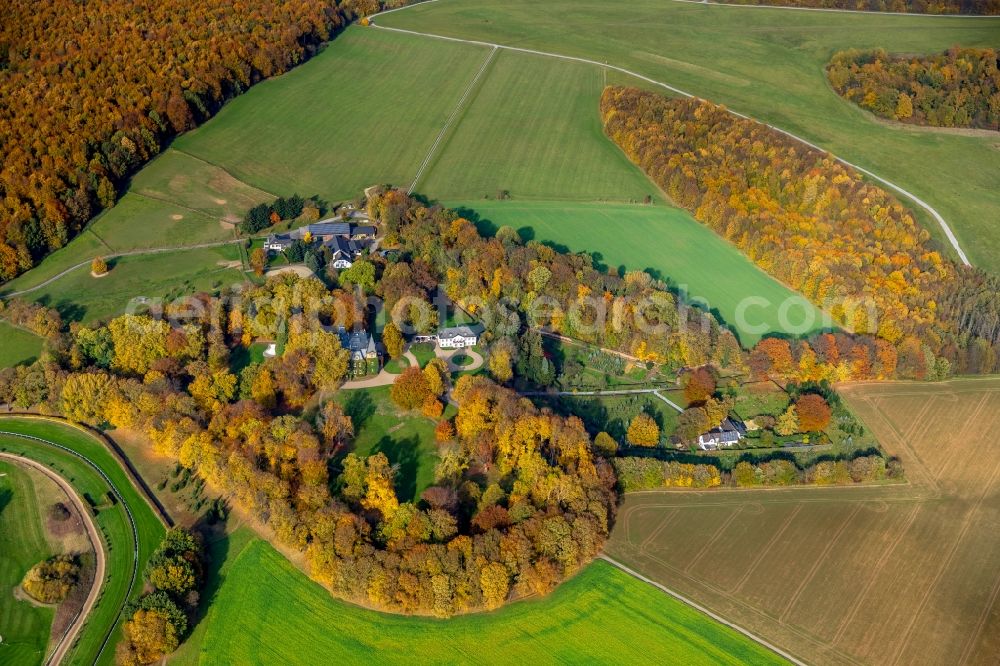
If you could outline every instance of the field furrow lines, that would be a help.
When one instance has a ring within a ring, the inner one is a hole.
[[[839,540],[841,536],[851,524],[864,505],[860,503],[848,516],[843,522],[826,545],[819,557],[817,557],[813,564],[802,580],[786,607],[779,617],[779,621],[783,623],[787,623],[787,619],[793,608],[805,590],[812,581],[824,563],[827,557]]]
[[[720,539],[727,529],[732,523],[742,512],[744,507],[742,505],[737,507],[727,519],[721,523],[707,543],[700,549],[684,569],[685,573],[689,574],[691,570],[702,558],[710,549],[712,545]]]
[[[982,505],[990,494],[995,481],[1000,473],[1000,462],[996,463],[978,499],[972,507],[967,511],[958,534],[952,542],[947,554],[941,562],[934,576],[927,586],[919,603],[913,611],[909,622],[904,632],[900,635],[897,649],[891,663],[895,664],[899,662],[908,643],[909,638],[931,595],[950,566],[959,547],[964,537],[971,527]]]
[[[854,619],[859,609],[878,580],[883,569],[893,553],[909,531],[921,509],[923,505],[919,503],[914,505],[903,525],[896,536],[888,546],[883,550],[862,590],[856,597],[849,610],[840,623],[834,636],[830,642],[834,645],[840,642],[847,628]]]
[[[803,509],[803,504],[798,504],[786,518],[762,549],[743,576],[738,580],[736,584],[730,591],[731,595],[739,592],[758,566],[765,558],[769,553],[771,549],[778,541],[798,514]]]

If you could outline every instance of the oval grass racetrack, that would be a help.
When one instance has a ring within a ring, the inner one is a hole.
[[[65,446],[95,463],[110,479],[121,496],[113,506],[108,500],[109,483],[84,460],[66,451],[38,441],[7,434],[0,434],[0,450],[21,455],[42,463],[70,482],[87,504],[91,501],[100,507],[95,518],[105,543],[108,575],[102,593],[76,643],[68,654],[66,663],[114,663],[114,645],[118,638],[119,612],[127,598],[134,598],[142,588],[139,578],[147,560],[164,535],[164,527],[145,500],[133,486],[118,461],[98,439],[71,426],[50,421],[13,417],[0,417],[0,431],[41,438]],[[129,506],[138,534],[138,568],[135,564],[134,537],[123,502]],[[0,552],[3,552],[5,535],[0,534]],[[137,584],[132,588],[132,571],[136,571]],[[110,633],[107,647],[101,649]]]
[[[254,538],[228,562],[204,625],[198,664],[277,664],[362,663],[375,658],[380,663],[593,663],[775,664],[784,662],[776,655],[665,594],[602,561],[597,561],[544,599],[518,602],[493,613],[462,616],[445,620],[388,615],[356,607],[333,599],[326,590],[309,580],[265,542]]]
[[[0,460],[0,575],[0,664],[21,664],[40,663],[45,655],[54,613],[53,608],[37,606],[26,600],[15,599],[13,592],[20,584],[25,574],[32,566],[54,554],[45,537],[42,510],[37,504],[33,479],[27,471],[6,460]]]

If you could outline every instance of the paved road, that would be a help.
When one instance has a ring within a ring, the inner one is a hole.
[[[45,466],[29,458],[13,454],[0,452],[0,458],[11,460],[40,472],[56,483],[66,495],[74,506],[83,523],[89,540],[95,553],[96,563],[93,582],[83,605],[71,624],[58,640],[54,649],[45,660],[45,664],[60,664],[72,646],[98,599],[106,576],[106,551],[98,529],[91,513],[81,500],[72,486],[63,478]]]
[[[383,12],[371,17],[373,27],[388,31],[448,41],[476,45],[496,49],[500,49],[552,58],[589,64],[620,72],[689,98],[697,98],[693,94],[625,68],[590,59],[512,46],[491,42],[458,38],[411,30],[383,26],[375,23],[375,17],[429,3],[418,3]],[[809,147],[827,154],[847,166],[863,173],[898,193],[903,195],[925,210],[936,220],[963,263],[967,265],[971,265],[957,238],[944,218],[930,205],[912,193],[866,169],[834,155],[828,151],[792,133],[733,110],[727,107],[727,111],[738,117],[753,120],[785,135]],[[435,3],[440,0],[428,0]],[[738,5],[726,5],[734,8]]]

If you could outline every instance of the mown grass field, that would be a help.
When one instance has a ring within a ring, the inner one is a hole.
[[[783,663],[777,656],[648,585],[599,560],[544,599],[522,601],[492,613],[453,618],[445,621],[389,615],[362,609],[333,599],[326,590],[309,580],[266,543],[240,531],[224,547],[226,557],[209,612],[190,641],[171,662],[179,664],[309,664],[329,661],[352,663],[376,659],[380,663],[608,663],[767,664]]]
[[[114,644],[118,638],[119,627],[118,614],[127,594],[134,558],[133,534],[121,502],[112,506],[106,504],[107,482],[91,467],[75,456],[45,444],[7,435],[0,435],[0,450],[26,456],[48,466],[69,481],[85,500],[89,497],[99,506],[96,521],[108,546],[107,575],[102,594],[68,658],[68,663],[93,663],[110,664],[114,662]],[[53,422],[13,417],[0,417],[0,430],[36,436],[58,443],[86,456],[107,474],[121,494],[121,501],[127,504],[136,522],[139,539],[139,581],[133,591],[133,598],[141,592],[141,573],[150,555],[163,537],[164,528],[145,500],[131,484],[128,477],[115,458],[98,440],[79,430]],[[110,628],[113,639],[98,659],[99,651]],[[0,534],[4,549],[8,548],[5,534]]]
[[[354,199],[364,188],[375,183],[409,184],[441,127],[487,55],[486,49],[391,35],[354,26],[337,37],[316,58],[285,75],[259,84],[227,105],[212,121],[176,140],[175,148],[222,166],[240,180],[277,194],[320,195],[331,200]]]
[[[516,200],[640,201],[647,195],[659,198],[658,189],[604,136],[597,103],[606,83],[637,84],[635,79],[588,65],[499,50],[488,68],[417,186],[418,191],[440,199],[496,197],[503,190]]]
[[[54,607],[39,607],[26,600],[16,600],[14,593],[30,568],[41,561],[55,555],[45,535],[43,508],[37,504],[33,478],[26,470],[6,460],[0,460],[0,546],[4,555],[0,559],[0,632],[4,640],[0,644],[0,664],[19,665],[41,663],[45,656],[54,614]]]
[[[733,247],[681,210],[666,206],[500,201],[447,202],[479,222],[482,228],[489,230],[502,226],[512,226],[525,238],[552,242],[571,251],[591,253],[597,263],[619,270],[646,270],[692,298],[706,309],[718,314],[722,322],[736,332],[744,345],[751,345],[765,333],[779,331],[805,334],[827,326],[823,314],[803,297],[774,280]],[[783,322],[782,311],[788,313]]]
[[[31,333],[0,320],[0,339],[2,343],[0,347],[0,368],[9,367],[25,363],[31,363],[39,357],[42,347],[42,339]]]
[[[239,249],[236,245],[121,257],[108,262],[112,270],[102,278],[91,277],[89,265],[77,269],[64,277],[23,297],[57,309],[65,321],[81,321],[87,323],[123,314],[135,299],[161,299],[169,300],[201,291],[213,292],[243,281],[244,275],[239,265]]]
[[[997,22],[991,19],[827,13],[692,4],[662,0],[636,0],[618,8],[596,0],[557,0],[540,4],[530,0],[448,0],[413,7],[376,19],[380,25],[498,43],[609,62],[686,90],[797,134],[898,184],[933,205],[951,224],[974,264],[1000,271],[1000,234],[994,222],[1000,199],[995,176],[1000,160],[1000,137],[960,135],[885,125],[836,95],[827,84],[823,69],[833,52],[844,49],[882,47],[896,52],[923,53],[943,50],[951,46],[997,46]],[[920,214],[928,229],[943,244],[945,239],[931,217]]]
[[[929,384],[865,384],[842,386],[845,400],[890,453],[902,458],[909,485],[832,488],[800,488],[780,490],[640,493],[627,496],[607,550],[611,555],[776,644],[810,664],[995,664],[1000,653],[1000,545],[1000,494],[998,488],[1000,443],[993,434],[1000,425],[1000,378]]]
[[[416,413],[401,415],[389,397],[389,386],[367,389],[338,390],[335,398],[353,420],[356,437],[350,450],[360,456],[366,457],[380,452],[385,454],[390,463],[397,466],[396,481],[396,491],[402,501],[417,500],[421,492],[434,483],[434,470],[438,457],[434,434],[435,422]]]

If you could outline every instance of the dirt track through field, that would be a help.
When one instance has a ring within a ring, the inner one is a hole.
[[[83,523],[89,540],[94,551],[96,563],[93,583],[86,599],[78,614],[62,636],[58,638],[55,647],[46,660],[45,664],[60,664],[73,644],[86,621],[101,592],[101,588],[106,577],[106,554],[100,534],[92,515],[71,485],[64,479],[43,465],[28,458],[7,453],[0,452],[0,457],[37,471],[56,483],[73,504]]]

